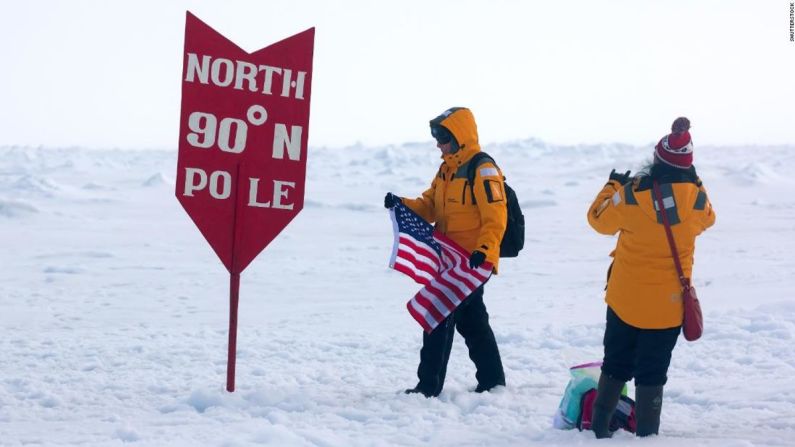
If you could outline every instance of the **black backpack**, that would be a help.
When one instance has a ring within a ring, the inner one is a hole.
[[[515,192],[507,183],[504,183],[506,197],[507,215],[507,225],[500,246],[500,257],[517,257],[524,245],[525,235],[525,224],[524,217]],[[485,161],[489,161],[496,164],[491,156],[483,152],[479,152],[470,160],[467,169],[467,178],[469,182],[472,200],[472,203],[476,203],[474,192],[474,187],[475,171],[480,163]]]

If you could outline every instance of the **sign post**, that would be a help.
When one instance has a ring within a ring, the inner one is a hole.
[[[230,306],[229,310],[230,314],[229,318],[228,351],[227,378],[227,391],[233,392],[235,388],[236,351],[237,331],[237,321],[239,297],[239,292],[240,274],[230,274]]]
[[[182,97],[179,144],[175,193],[178,200],[230,273],[230,305],[227,391],[233,392],[235,387],[235,363],[240,274],[249,264],[292,220],[303,209],[304,199],[314,37],[312,28],[252,53],[247,53],[187,11],[182,79]]]

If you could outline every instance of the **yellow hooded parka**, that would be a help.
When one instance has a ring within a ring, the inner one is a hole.
[[[588,211],[588,222],[599,233],[609,235],[619,234],[616,248],[611,254],[614,258],[608,281],[605,300],[622,321],[632,326],[643,329],[656,329],[673,328],[682,324],[683,310],[680,282],[675,268],[661,215],[657,210],[650,179],[637,176],[634,181],[623,185],[614,180],[609,181],[598,194]],[[714,224],[716,217],[703,185],[699,181],[695,183],[688,182],[659,184],[684,273],[689,279],[692,270],[696,236]]]
[[[486,260],[492,263],[496,274],[499,260],[500,245],[507,223],[507,206],[502,173],[497,166],[488,160],[481,161],[475,172],[474,185],[470,185],[467,176],[468,162],[480,149],[476,124],[472,112],[465,108],[452,108],[435,121],[452,133],[459,145],[459,151],[441,156],[443,161],[429,189],[416,199],[401,198],[403,203],[427,221],[435,224],[437,230],[446,235],[470,252],[478,250],[486,254]],[[474,187],[475,203],[472,203],[472,192]]]

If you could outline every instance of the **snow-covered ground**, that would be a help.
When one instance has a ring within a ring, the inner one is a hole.
[[[310,148],[305,210],[242,274],[236,393],[225,392],[228,303],[228,274],[174,197],[175,152],[0,147],[0,446],[40,445],[233,446],[597,445],[590,433],[554,430],[550,424],[568,379],[568,366],[600,359],[604,314],[602,290],[614,238],[598,235],[587,226],[585,211],[612,168],[637,170],[651,156],[651,149],[616,145],[558,147],[530,140],[488,146],[518,194],[528,220],[528,244],[519,258],[503,260],[500,275],[488,283],[485,298],[505,364],[508,386],[493,393],[474,394],[474,370],[460,337],[453,347],[445,390],[437,400],[400,392],[414,384],[422,331],[404,308],[419,286],[386,266],[392,244],[392,227],[382,202],[385,191],[416,196],[427,187],[438,166],[438,152],[431,143],[386,147]],[[705,315],[706,335],[694,344],[681,339],[674,353],[665,399],[660,438],[639,440],[625,433],[598,445],[703,446],[795,445],[795,181],[795,147],[696,147],[696,161],[718,216],[716,225],[698,240],[694,274]]]

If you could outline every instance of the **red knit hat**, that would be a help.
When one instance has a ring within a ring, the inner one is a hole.
[[[689,133],[690,121],[684,117],[680,117],[675,120],[672,125],[672,133],[663,137],[655,147],[655,155],[657,159],[667,164],[677,168],[686,169],[692,167],[693,157],[693,144]]]

